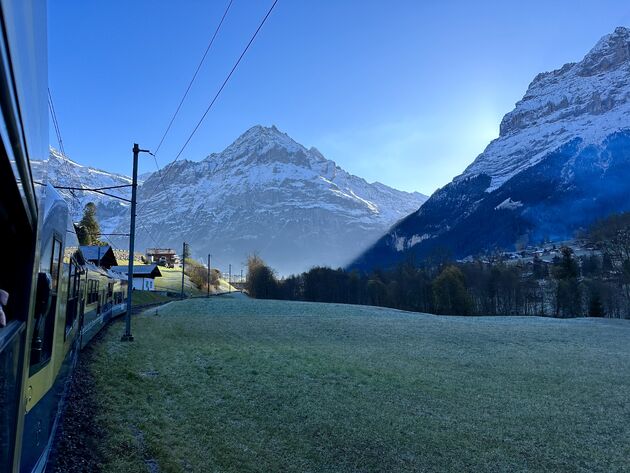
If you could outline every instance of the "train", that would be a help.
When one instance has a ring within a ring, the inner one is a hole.
[[[80,352],[109,320],[126,312],[126,299],[129,290],[126,275],[95,266],[83,259],[67,202],[51,184],[34,182],[30,166],[30,161],[45,159],[48,153],[47,26],[46,2],[42,0],[0,0],[0,167],[0,302],[0,473],[46,471],[52,445],[63,410],[67,387]]]

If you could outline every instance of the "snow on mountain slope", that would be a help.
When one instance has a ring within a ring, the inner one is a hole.
[[[396,222],[421,206],[427,197],[421,194],[402,192],[378,183],[370,183],[343,170],[314,148],[307,149],[274,127],[254,126],[221,153],[212,154],[199,162],[180,160],[158,173],[147,174],[138,191],[137,234],[136,248],[140,251],[153,246],[180,248],[184,240],[190,244],[195,257],[203,257],[212,252],[216,266],[225,267],[230,263],[239,268],[249,254],[258,253],[282,274],[304,270],[313,265],[344,265],[372,243]],[[36,179],[64,186],[95,188],[129,184],[130,178],[80,165],[52,149],[48,160],[32,163]],[[128,233],[129,204],[94,193],[76,192],[78,203],[74,202],[69,191],[63,191],[73,207],[74,220],[80,219],[84,205],[92,200],[97,206],[97,215],[104,233]],[[106,191],[130,199],[130,187]],[[117,246],[126,247],[126,239],[110,237]]]
[[[276,128],[256,126],[246,132],[221,153],[212,154],[200,162],[179,161],[162,171],[162,178],[155,172],[139,190],[140,205],[138,219],[146,231],[139,234],[140,247],[153,246],[152,240],[178,248],[184,239],[190,242],[195,255],[214,254],[218,264],[232,263],[238,265],[245,262],[247,255],[256,252],[283,274],[304,270],[316,264],[337,266],[347,263],[397,221],[418,208],[427,199],[423,194],[401,192],[379,183],[372,184],[348,173],[326,158],[315,148],[307,149]]]
[[[31,166],[35,180],[40,181],[45,181],[57,186],[91,188],[97,188],[132,184],[129,177],[85,166],[69,159],[56,149],[50,148],[49,159],[42,161],[31,161]],[[89,202],[96,203],[102,233],[110,233],[121,224],[126,212],[128,212],[128,203],[93,192],[74,191],[74,196],[70,190],[59,190],[67,198],[74,221],[78,221],[82,217],[83,207]],[[106,192],[128,199],[131,197],[131,187],[108,190]]]
[[[580,62],[567,64],[558,70],[537,75],[524,96],[502,120],[500,134],[466,170],[449,184],[435,192],[421,208],[404,219],[349,266],[366,269],[391,266],[404,259],[421,259],[436,251],[462,257],[497,248],[514,248],[544,239],[560,240],[572,237],[576,231],[613,212],[630,210],[630,29],[621,27],[602,38]]]
[[[603,37],[580,63],[568,63],[558,70],[537,75],[529,87],[524,97],[516,105],[515,109],[503,118],[500,128],[500,137],[492,142],[480,156],[457,179],[464,179],[477,175],[484,174],[491,177],[490,191],[498,188],[511,177],[539,162],[550,152],[567,142],[579,137],[583,147],[593,144],[599,144],[614,131],[630,126],[630,29],[619,27],[613,33]]]

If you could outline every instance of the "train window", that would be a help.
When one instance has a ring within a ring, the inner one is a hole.
[[[31,346],[30,369],[28,374],[32,375],[44,366],[50,359],[52,351],[53,337],[55,326],[55,318],[58,284],[60,276],[62,244],[60,239],[55,236],[52,239],[52,246],[48,245],[44,252],[43,262],[38,280],[35,314],[35,324]],[[51,257],[47,257],[46,252],[52,250]],[[51,266],[46,267],[49,261]]]
[[[66,334],[74,322],[78,311],[79,297],[80,273],[74,260],[70,259],[69,269],[68,292],[68,296],[66,308]]]
[[[87,303],[90,304],[94,301],[92,299],[93,295],[93,285],[94,281],[93,280],[89,280],[88,282],[87,297]]]
[[[53,241],[53,245],[52,258],[51,263],[50,270],[52,281],[52,285],[51,285],[53,292],[57,292],[58,283],[60,271],[61,259],[61,252],[62,246],[61,241],[54,237]]]
[[[98,294],[99,286],[99,281],[97,280],[89,280],[88,283],[88,288],[87,303],[90,304],[97,302],[99,299],[99,292]]]

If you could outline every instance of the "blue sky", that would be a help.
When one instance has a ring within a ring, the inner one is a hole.
[[[630,26],[630,4],[625,0],[575,1],[420,1],[280,0],[274,12],[182,157],[196,161],[223,149],[254,124],[275,125],[306,146],[315,146],[327,157],[354,174],[405,190],[431,193],[463,170],[497,136],[500,119],[521,98],[534,75],[581,59],[600,37],[621,25]],[[71,158],[84,164],[126,174],[131,172],[131,149],[133,142],[154,150],[226,6],[228,1],[188,0],[179,2],[148,0],[93,2],[49,1],[49,79],[66,151]],[[236,0],[179,116],[157,157],[161,167],[174,158],[273,0]],[[140,172],[156,170],[153,161],[146,154],[141,161]],[[56,147],[56,137],[51,127],[50,142]]]

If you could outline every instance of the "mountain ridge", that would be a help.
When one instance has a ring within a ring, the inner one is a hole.
[[[304,270],[313,265],[341,266],[374,241],[394,223],[422,205],[427,196],[397,190],[380,183],[371,183],[342,169],[333,161],[326,159],[316,147],[306,148],[275,127],[256,125],[246,131],[220,153],[211,153],[200,161],[179,160],[166,166],[159,172],[144,174],[144,182],[138,187],[137,246],[139,250],[157,245],[179,248],[184,239],[191,244],[195,257],[205,257],[209,253],[215,254],[217,265],[243,264],[248,254],[257,252],[283,274]],[[127,184],[130,178],[87,167],[66,159],[52,149],[49,161],[35,163],[35,174],[41,177],[47,172],[50,182],[71,186],[90,181],[89,187]],[[95,201],[103,233],[128,233],[128,204],[98,195],[85,193],[73,210],[74,219],[80,218],[80,211],[87,201]],[[126,247],[124,239],[112,237],[114,244]],[[128,199],[130,191],[125,188],[116,193]],[[66,197],[73,203],[72,195],[65,191]]]
[[[630,114],[630,28],[619,27],[604,37],[578,63],[569,63],[554,71],[538,74],[530,84],[524,96],[502,120],[499,136],[454,180],[434,193],[422,207],[401,221],[351,264],[350,268],[369,269],[378,266],[391,266],[406,258],[421,259],[436,251],[447,251],[458,258],[497,248],[514,249],[546,238],[561,239],[569,237],[606,213],[630,209],[630,181]]]
[[[248,253],[244,247],[256,250],[283,274],[307,269],[312,265],[343,265],[401,218],[417,208],[426,200],[426,196],[399,191],[381,184],[369,184],[363,179],[347,172],[325,157],[314,147],[306,148],[275,127],[256,125],[242,134],[220,153],[212,153],[199,162],[176,163],[162,173],[169,181],[164,187],[156,174],[150,176],[139,191],[139,199],[152,202],[147,204],[139,217],[149,229],[153,228],[158,240],[169,241],[169,237],[154,222],[162,220],[161,211],[173,199],[180,205],[172,211],[181,219],[180,226],[204,249],[223,245],[228,257],[240,263],[244,261]],[[184,214],[191,215],[206,228],[218,228],[228,221],[230,227],[223,242],[215,230],[203,234],[185,222]],[[198,194],[206,196],[202,204],[197,198]]]

